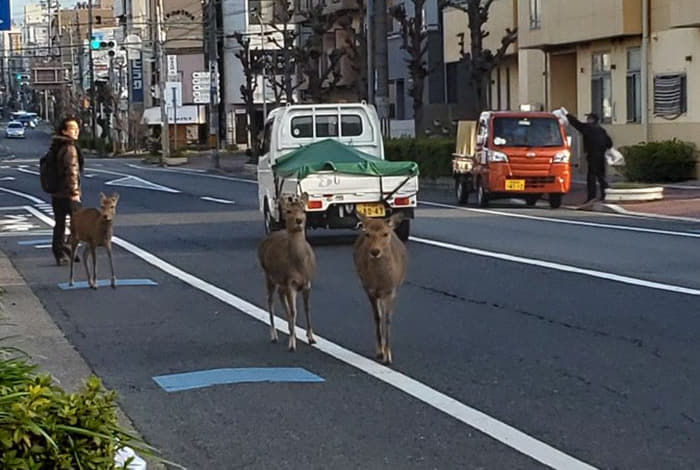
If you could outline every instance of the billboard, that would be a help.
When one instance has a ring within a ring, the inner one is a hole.
[[[11,11],[11,0],[0,0],[0,31],[7,31],[11,30],[12,26]]]

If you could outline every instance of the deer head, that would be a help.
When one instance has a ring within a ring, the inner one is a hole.
[[[116,208],[119,198],[119,194],[115,192],[111,196],[107,197],[104,193],[100,193],[100,208],[101,216],[104,220],[109,221],[113,220],[116,212]]]
[[[358,215],[361,223],[360,227],[366,239],[364,243],[370,258],[376,259],[380,259],[389,248],[393,236],[392,232],[401,222],[404,218],[404,214],[399,212],[394,214],[387,219],[368,218],[362,215]]]
[[[286,222],[286,230],[289,232],[301,232],[305,229],[306,221],[306,211],[305,211],[309,198],[308,194],[304,193],[301,197],[293,196],[284,197],[281,201],[282,214]]]

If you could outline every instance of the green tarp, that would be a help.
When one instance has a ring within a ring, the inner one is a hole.
[[[274,164],[273,169],[275,175],[285,178],[290,177],[304,178],[310,174],[321,171],[334,171],[347,174],[379,176],[414,176],[418,174],[418,164],[410,161],[386,161],[360,151],[354,147],[346,145],[332,139],[326,139],[295,150],[281,158]]]

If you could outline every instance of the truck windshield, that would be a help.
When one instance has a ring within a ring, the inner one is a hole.
[[[496,117],[494,121],[493,133],[494,139],[494,145],[505,147],[558,147],[563,145],[563,140],[558,121],[554,118],[529,118],[507,117]]]

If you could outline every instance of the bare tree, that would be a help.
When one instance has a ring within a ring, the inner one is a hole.
[[[338,23],[342,29],[346,32],[347,37],[345,44],[346,58],[349,60],[350,66],[354,73],[354,79],[353,84],[356,96],[361,100],[368,100],[367,48],[368,46],[365,28],[365,21],[366,5],[364,0],[357,0],[357,11],[360,12],[358,24],[354,26],[351,15],[343,15],[338,19]]]
[[[250,38],[242,33],[237,32],[232,35],[234,39],[241,48],[234,54],[239,60],[241,64],[246,82],[240,88],[241,96],[245,105],[248,123],[249,140],[252,158],[256,158],[259,153],[259,126],[256,119],[256,110],[254,96],[258,85],[257,80],[262,64],[259,56],[251,55]]]
[[[277,0],[275,4],[272,24],[270,25],[277,36],[273,35],[266,40],[278,48],[274,55],[274,60],[266,60],[265,66],[267,78],[271,85],[275,101],[278,106],[283,101],[290,103],[294,103],[294,94],[300,85],[296,77],[297,44],[299,36],[293,4],[288,0]]]
[[[517,39],[517,28],[507,28],[501,40],[501,44],[495,53],[488,49],[484,48],[484,40],[491,34],[485,28],[489,18],[489,12],[494,0],[447,0],[441,3],[441,7],[452,7],[465,12],[468,16],[468,25],[471,43],[469,50],[462,50],[462,59],[466,67],[469,83],[474,99],[470,113],[473,117],[477,117],[480,112],[487,108],[487,94],[491,73],[502,61],[508,49]]]
[[[414,122],[416,135],[421,135],[423,127],[424,90],[426,78],[429,74],[429,69],[425,59],[428,45],[428,33],[425,27],[424,10],[425,0],[412,0],[414,13],[412,17],[408,15],[403,4],[397,6],[391,9],[391,14],[401,25],[402,47],[408,54],[406,61],[412,82],[409,92],[413,102]]]
[[[336,89],[341,77],[339,69],[340,62],[346,52],[344,47],[335,48],[328,53],[325,52],[323,41],[326,34],[333,32],[337,29],[341,29],[337,25],[339,15],[325,12],[325,3],[321,2],[301,14],[303,26],[308,29],[308,33],[303,41],[297,49],[297,62],[303,75],[307,86],[306,93],[307,100],[316,103],[322,102]],[[324,65],[323,61],[327,61]]]

